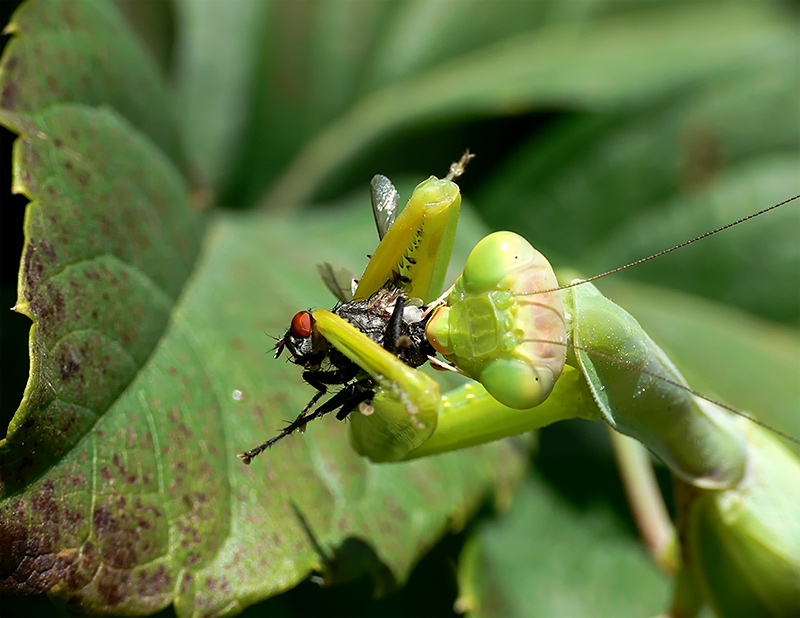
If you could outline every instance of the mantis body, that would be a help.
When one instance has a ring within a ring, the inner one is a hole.
[[[634,437],[665,462],[677,479],[683,560],[674,612],[696,612],[700,598],[720,614],[797,614],[800,602],[800,463],[774,436],[692,391],[672,362],[631,315],[601,295],[589,281],[558,282],[547,260],[523,238],[510,232],[493,233],[475,246],[457,282],[438,299],[454,238],[460,200],[459,190],[453,179],[463,166],[463,158],[446,179],[429,178],[417,187],[403,212],[380,221],[384,204],[390,212],[397,193],[381,182],[373,200],[382,238],[353,294],[358,303],[390,287],[429,306],[426,327],[427,339],[454,369],[475,380],[443,395],[437,381],[406,363],[337,313],[319,309],[310,313],[315,332],[368,376],[374,388],[369,403],[351,415],[351,440],[356,451],[375,462],[401,461],[467,447],[538,428],[566,418],[602,419],[617,431]],[[755,585],[742,572],[755,566],[764,572],[763,580]],[[294,428],[304,427],[302,412]],[[256,452],[244,454],[245,462]]]

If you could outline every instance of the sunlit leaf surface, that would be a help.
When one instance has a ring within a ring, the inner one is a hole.
[[[129,1],[124,18],[113,3],[46,0],[23,3],[6,29],[11,34],[0,62],[0,122],[19,136],[13,148],[13,190],[27,197],[24,247],[3,258],[20,266],[19,281],[3,280],[1,289],[32,322],[28,350],[7,315],[0,324],[5,361],[18,368],[30,353],[30,377],[23,395],[7,373],[0,402],[8,428],[0,451],[0,590],[11,593],[48,593],[59,602],[86,613],[147,614],[172,605],[179,616],[232,613],[294,587],[317,571],[328,584],[366,577],[379,593],[402,586],[419,559],[448,531],[459,531],[490,496],[506,506],[529,465],[529,449],[509,441],[409,464],[372,466],[349,448],[346,424],[325,418],[244,467],[235,455],[272,435],[313,395],[295,367],[268,352],[296,310],[334,304],[316,275],[315,263],[326,261],[360,271],[377,242],[367,194],[372,173],[391,174],[404,196],[426,175],[443,173],[467,146],[479,154],[463,179],[464,197],[484,221],[465,208],[454,264],[459,268],[471,246],[491,228],[520,231],[558,266],[591,275],[670,246],[798,193],[800,71],[796,62],[797,12],[788,3],[598,2],[270,2],[200,3],[178,0],[150,13]],[[461,606],[482,615],[645,615],[665,611],[670,584],[648,561],[622,505],[601,431],[583,425],[545,430],[541,449],[509,512],[484,513],[465,547],[409,606],[415,614],[451,605],[456,598],[425,602],[426,595],[446,595],[460,562]],[[656,263],[608,281],[603,289],[638,317],[680,365],[692,385],[798,436],[800,209],[794,204]],[[334,606],[335,592],[323,591],[312,609],[291,593],[251,609],[256,614],[385,612],[354,598]],[[34,601],[14,607],[33,616],[43,610]]]

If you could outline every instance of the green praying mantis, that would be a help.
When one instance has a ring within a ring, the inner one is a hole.
[[[349,415],[353,449],[374,462],[398,462],[459,449],[522,433],[565,419],[604,420],[612,429],[637,439],[668,466],[676,480],[682,558],[672,613],[692,615],[706,602],[718,614],[793,615],[800,612],[800,463],[778,438],[739,413],[692,390],[671,361],[631,315],[603,296],[589,280],[559,282],[546,259],[520,236],[510,232],[491,233],[474,247],[457,282],[440,296],[455,235],[461,197],[455,181],[472,155],[466,154],[443,180],[432,177],[417,186],[404,210],[396,214],[397,192],[385,177],[373,179],[373,206],[381,240],[359,281],[334,283],[332,270],[326,271],[329,287],[340,290],[341,306],[352,307],[378,325],[376,336],[339,309],[297,313],[277,352],[286,346],[318,393],[292,424],[265,444],[240,456],[246,463],[279,439],[338,407],[338,419]],[[426,353],[428,344],[446,359],[430,361],[473,379],[459,388],[441,394],[439,383],[400,356],[403,347]],[[314,412],[310,410],[331,384],[344,384],[342,390]],[[763,578],[742,577],[755,567]]]

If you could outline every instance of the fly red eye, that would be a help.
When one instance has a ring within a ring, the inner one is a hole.
[[[309,337],[312,331],[311,322],[311,314],[307,311],[301,311],[294,315],[291,324],[291,332],[294,336],[304,338]]]

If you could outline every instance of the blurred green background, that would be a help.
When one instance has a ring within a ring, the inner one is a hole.
[[[800,4],[796,2],[552,1],[263,2],[259,0],[147,2],[128,0],[117,5],[162,69],[174,101],[185,173],[196,196],[219,211],[263,211],[313,217],[342,208],[368,211],[367,186],[372,174],[383,173],[395,180],[403,196],[428,174],[442,175],[467,147],[477,155],[460,182],[467,211],[477,213],[479,230],[511,229],[526,237],[558,267],[592,275],[658,251],[798,193],[800,70]],[[497,512],[489,501],[459,533],[445,536],[415,568],[407,585],[376,601],[370,576],[327,589],[307,581],[288,592],[248,608],[244,615],[453,615],[459,558],[466,544],[479,572],[480,615],[642,614],[664,608],[670,585],[648,564],[629,517],[602,427],[576,422],[545,429],[531,457],[532,469],[510,513]],[[800,318],[800,217],[795,204],[703,243],[614,278],[605,289],[644,322],[676,357],[692,386],[758,414],[795,436],[800,379],[795,352]],[[16,409],[27,378],[27,317],[7,311],[0,322],[4,360],[0,391],[4,428]],[[0,303],[15,304],[25,199],[4,185]],[[3,597],[3,615],[39,615],[50,612],[48,599]],[[3,128],[2,167],[10,171],[13,134]],[[334,243],[340,231],[333,223],[327,238],[302,238],[310,246]],[[616,569],[625,570],[626,587],[616,590],[608,584]],[[4,1],[0,21],[7,22],[16,4]],[[304,299],[303,287],[272,294]],[[280,333],[284,321],[263,325],[268,334]],[[777,377],[770,362],[783,365],[789,378]],[[310,305],[325,298],[321,285]],[[776,353],[778,339],[790,346]],[[315,257],[304,268],[313,272]]]

